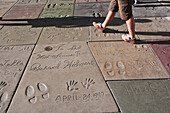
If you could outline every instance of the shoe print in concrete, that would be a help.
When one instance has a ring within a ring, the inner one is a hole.
[[[37,45],[32,57],[24,74],[18,89],[9,109],[8,113],[24,113],[33,112],[31,113],[38,112],[62,113],[89,112],[118,112],[118,109],[111,94],[108,89],[104,80],[90,52],[86,43],[84,42],[78,42],[70,43],[66,42],[68,43],[63,43],[47,45]]]
[[[107,2],[103,3],[83,3],[75,4],[74,16],[77,17],[105,17],[107,15],[108,9],[110,3],[109,2],[105,3]]]
[[[29,45],[25,46],[0,46],[0,113],[7,113],[5,112],[11,99],[13,94],[20,79],[27,62],[32,51],[33,46],[32,45]]]
[[[89,38],[88,33],[89,28],[88,27],[84,27],[68,28],[61,28],[51,27],[48,27],[44,28],[42,33],[38,42],[38,44],[56,44],[62,42],[69,42],[78,41],[82,41],[86,42],[88,39]]]
[[[168,113],[170,110],[170,80],[137,80],[135,81],[108,81],[108,84],[112,92],[115,97],[120,108],[121,112],[126,113]]]
[[[151,44],[150,45],[152,48],[157,57],[160,61],[169,75],[170,77],[170,61],[169,60],[170,54],[169,50],[170,52],[170,45],[169,47],[170,43],[170,39],[166,40],[152,40],[147,42]]]
[[[167,74],[160,63],[156,58],[151,50],[147,44],[131,44],[126,42],[120,41],[116,41],[114,42],[90,42],[88,43],[91,50],[99,66],[101,71],[104,76],[105,80],[118,80],[137,79],[153,79],[168,78],[168,76]]]
[[[60,18],[67,17],[71,17],[73,16],[74,8],[74,2],[76,1],[72,0],[66,0],[62,1],[58,0],[51,0],[50,2],[49,0],[45,7],[43,11],[40,16],[40,18]]]
[[[4,26],[0,31],[0,45],[16,45],[31,44],[35,44],[38,39],[42,29],[41,27],[39,28],[33,28],[30,26]]]

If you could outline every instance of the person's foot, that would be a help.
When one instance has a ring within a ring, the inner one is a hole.
[[[135,44],[136,40],[136,38],[132,38],[131,36],[127,35],[122,35],[122,38],[123,40],[132,44]]]
[[[93,26],[100,30],[102,31],[100,32],[103,32],[105,28],[102,27],[102,23],[99,23],[93,22]]]

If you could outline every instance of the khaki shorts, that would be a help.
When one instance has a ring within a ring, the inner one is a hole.
[[[132,17],[132,0],[111,0],[109,8],[109,11],[116,12],[118,12],[118,9],[120,11],[121,19],[123,20],[127,20]]]

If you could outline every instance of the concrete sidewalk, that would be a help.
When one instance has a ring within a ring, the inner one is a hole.
[[[136,11],[147,10],[144,15],[134,12],[137,15],[135,19],[136,25],[136,38],[141,39],[135,44],[126,43],[121,39],[121,35],[128,33],[125,22],[120,19],[118,14],[115,18],[108,26],[104,34],[92,26],[92,21],[102,22],[107,12],[109,1],[105,0],[97,1],[81,1],[77,0],[51,1],[44,0],[34,1],[21,0],[17,1],[0,1],[0,17],[3,17],[0,21],[0,113],[88,113],[105,112],[128,113],[170,113],[170,59],[170,23],[168,19],[160,16],[169,16],[169,11],[167,4],[170,2],[164,2],[165,6],[158,7],[153,10],[153,6],[148,8],[144,7],[136,7]],[[150,15],[150,10],[157,12]]]

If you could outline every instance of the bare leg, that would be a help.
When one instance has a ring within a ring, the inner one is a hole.
[[[106,28],[107,24],[109,24],[112,19],[113,21],[114,15],[115,17],[116,12],[109,11],[103,23],[102,22],[102,27],[105,28]]]
[[[135,23],[133,15],[130,19],[126,20],[127,27],[129,32],[129,35],[133,38],[135,38]]]

